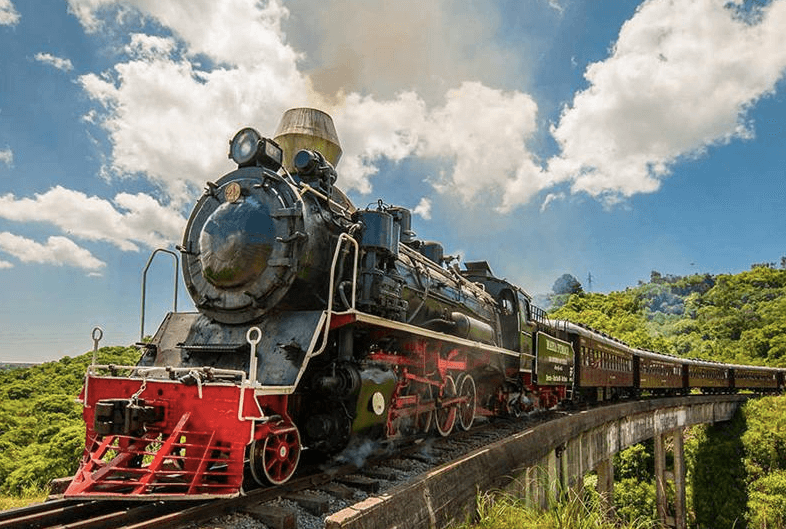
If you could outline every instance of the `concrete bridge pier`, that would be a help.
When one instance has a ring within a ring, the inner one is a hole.
[[[612,458],[608,458],[601,461],[596,468],[597,478],[597,482],[596,489],[600,496],[604,512],[611,516],[613,509],[614,470]]]
[[[680,428],[667,432],[654,435],[655,459],[656,498],[658,517],[664,525],[678,529],[686,529],[685,463],[683,430]],[[672,514],[669,509],[667,494],[667,485],[669,481],[673,482],[675,491],[674,506],[674,513]],[[673,470],[667,470],[666,459],[669,436],[672,440],[671,447],[673,453]]]

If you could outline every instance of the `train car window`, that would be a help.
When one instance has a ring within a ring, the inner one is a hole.
[[[530,304],[528,299],[523,295],[519,292],[516,292],[522,324],[526,324],[528,322],[532,320],[532,316]],[[513,293],[511,290],[511,296]],[[515,305],[515,300],[513,302]]]
[[[512,291],[508,290],[504,290],[500,295],[499,301],[503,316],[508,316],[514,314],[515,308]]]
[[[529,352],[523,346],[520,334],[522,330],[522,324],[526,322],[526,316],[517,314],[516,296],[512,290],[506,288],[499,293],[497,299],[501,313],[500,322],[502,333],[502,344],[505,348],[516,351],[525,352]]]

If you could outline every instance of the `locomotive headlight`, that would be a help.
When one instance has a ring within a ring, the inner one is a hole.
[[[240,166],[249,165],[254,163],[259,150],[262,137],[257,131],[252,128],[244,128],[238,132],[230,142],[230,150],[229,157],[233,160]]]
[[[272,140],[264,138],[253,128],[244,128],[238,132],[230,142],[230,148],[229,157],[233,160],[241,167],[254,165],[258,163],[275,171],[281,167],[283,159],[283,152],[280,146]]]

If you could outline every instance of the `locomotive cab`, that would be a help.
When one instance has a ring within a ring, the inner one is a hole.
[[[532,319],[530,297],[514,285],[502,279],[495,277],[487,261],[465,262],[466,270],[462,271],[462,275],[472,281],[483,285],[484,289],[493,296],[499,307],[499,320],[501,331],[501,344],[504,348],[529,355],[533,354],[533,334],[537,326]]]

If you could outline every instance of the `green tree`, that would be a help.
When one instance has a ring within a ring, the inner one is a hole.
[[[762,477],[753,482],[750,487],[748,505],[749,526],[759,528],[786,528],[786,471],[779,470]]]
[[[81,407],[74,401],[82,386],[85,372],[92,359],[92,352],[75,358],[66,357],[61,360],[27,368],[0,372],[0,493],[20,495],[30,491],[42,490],[51,479],[72,475],[77,469],[84,446],[85,429],[81,416]],[[99,350],[97,361],[102,364],[135,365],[141,353],[134,347],[106,347]]]
[[[572,275],[567,273],[558,278],[553,285],[552,290],[553,293],[558,295],[563,294],[577,294],[583,292],[582,284]]]
[[[686,442],[686,459],[688,470],[688,479],[691,484],[691,501],[697,529],[741,529],[745,527],[745,517],[747,500],[745,467],[743,463],[744,451],[741,437],[745,429],[745,418],[740,410],[731,421],[709,425],[703,425],[694,429],[693,434]]]

